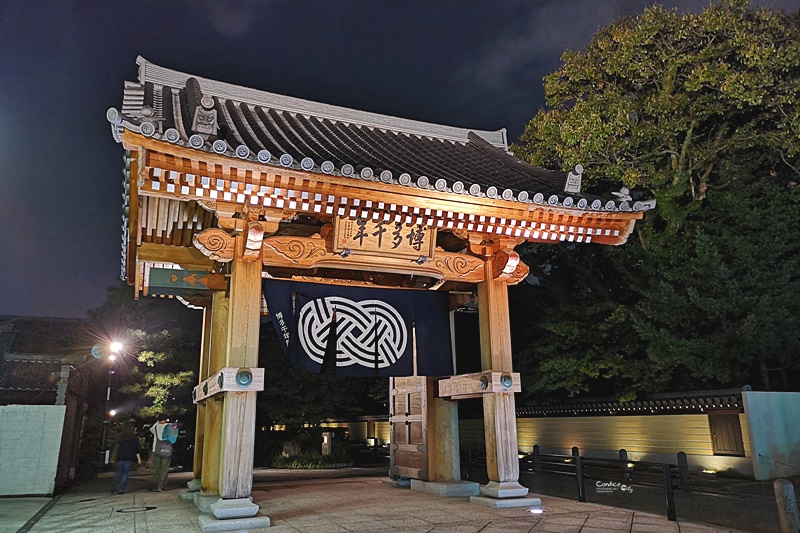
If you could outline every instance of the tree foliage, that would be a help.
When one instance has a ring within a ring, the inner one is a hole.
[[[201,315],[175,301],[167,301],[148,298],[134,299],[130,287],[119,286],[109,288],[107,298],[101,306],[89,312],[89,319],[99,338],[106,342],[116,340],[123,344],[121,355],[113,364],[103,364],[114,370],[112,388],[113,402],[121,419],[132,419],[140,426],[151,424],[159,413],[181,420],[190,430],[194,423],[190,414],[194,412],[190,389],[196,384],[196,369],[199,363],[201,335]]]
[[[700,14],[680,14],[657,6],[600,30],[584,52],[565,52],[562,68],[545,79],[548,108],[538,113],[529,124],[515,153],[535,164],[568,167],[582,163],[589,186],[597,193],[606,192],[611,183],[624,183],[640,195],[657,198],[658,208],[636,224],[637,241],[618,248],[532,246],[527,250],[538,285],[519,288],[516,296],[538,317],[534,326],[516,328],[524,365],[535,377],[535,391],[554,393],[615,392],[630,397],[638,392],[741,385],[754,379],[764,388],[789,388],[789,376],[797,372],[800,323],[800,249],[794,236],[800,228],[800,30],[800,17],[765,8],[753,9],[743,0],[717,2]]]
[[[548,110],[538,113],[525,130],[517,153],[536,164],[570,167],[579,162],[587,168],[587,180],[601,176],[655,192],[660,214],[675,230],[689,213],[698,208],[710,189],[728,186],[737,174],[723,170],[724,161],[745,157],[752,152],[763,153],[797,171],[796,159],[800,151],[800,25],[797,15],[791,16],[767,8],[751,9],[746,0],[716,2],[700,14],[680,14],[655,6],[636,18],[624,19],[599,31],[583,53],[568,51],[562,56],[563,68],[544,79]]]

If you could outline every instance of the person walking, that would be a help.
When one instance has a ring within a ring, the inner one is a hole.
[[[113,479],[114,492],[117,494],[124,494],[126,490],[126,486],[130,471],[134,461],[140,464],[141,460],[138,438],[133,430],[130,426],[124,426],[120,434],[120,438],[115,450],[116,464],[115,462],[116,473]]]
[[[177,438],[177,426],[169,423],[167,417],[163,414],[158,416],[158,421],[149,429],[154,437],[152,449],[152,471],[155,482],[155,490],[160,492],[166,489],[166,482],[172,454],[173,450],[172,446],[175,442]]]

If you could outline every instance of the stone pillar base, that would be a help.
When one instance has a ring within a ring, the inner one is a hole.
[[[198,521],[200,528],[203,533],[209,533],[233,531],[239,531],[253,529],[270,527],[271,523],[269,517],[263,515],[244,518],[218,519],[209,514],[203,514],[198,517]]]
[[[209,505],[215,518],[220,519],[228,519],[247,518],[255,516],[260,509],[258,505],[252,503],[252,497],[248,498],[230,499],[220,499],[216,502]]]
[[[201,490],[201,481],[199,478],[195,478],[193,479],[187,483],[187,487],[190,493],[191,492],[197,492]]]
[[[504,498],[518,498],[525,497],[528,493],[528,489],[517,482],[502,482],[490,481],[488,484],[480,487],[480,493],[485,496],[501,499]]]
[[[204,494],[200,492],[191,493],[194,497],[194,504],[198,509],[201,513],[208,514],[212,513],[210,505],[214,503],[220,499],[219,494]]]
[[[408,478],[401,478],[395,479],[387,478],[382,480],[383,483],[391,485],[397,488],[409,488],[411,480]]]
[[[203,494],[199,492],[195,492],[193,493],[186,493],[195,498],[193,502],[200,512],[204,514],[210,514],[214,515],[215,513],[212,506],[219,504],[217,503],[226,501],[233,502],[240,502],[238,501],[246,502],[252,505],[252,496],[247,498],[241,499],[224,500],[217,494]],[[256,513],[252,513],[241,516],[251,516]]]
[[[427,493],[442,497],[458,497],[477,496],[479,493],[480,485],[474,482],[464,481],[440,482],[431,482],[415,479],[411,479],[411,490]]]
[[[484,496],[473,496],[469,498],[471,503],[482,505],[487,507],[496,508],[533,507],[537,507],[541,506],[541,502],[540,498],[530,496],[518,498],[495,498]]]

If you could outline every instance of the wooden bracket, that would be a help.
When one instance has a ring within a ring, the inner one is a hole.
[[[202,252],[206,256],[213,260],[220,262],[229,262],[233,260],[235,248],[235,238],[230,235],[224,230],[216,228],[210,228],[200,232],[194,236],[193,241],[194,246]]]
[[[193,402],[197,404],[215,395],[229,391],[238,392],[254,391],[256,392],[264,390],[264,368],[234,367],[226,367],[212,375],[194,388],[192,394]]]
[[[505,281],[511,285],[517,284],[525,278],[529,272],[529,268],[525,263],[521,261],[519,255],[513,250],[499,251],[491,258],[493,278]]]
[[[481,397],[485,394],[512,393],[521,391],[520,374],[515,372],[481,372],[450,377],[437,381],[438,391],[435,397],[456,400],[461,399]]]
[[[246,237],[245,246],[243,252],[243,260],[248,262],[258,260],[260,256],[265,232],[261,224],[256,221],[247,222],[246,231]]]

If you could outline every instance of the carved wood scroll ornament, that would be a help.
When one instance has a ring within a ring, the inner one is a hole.
[[[193,239],[194,246],[210,259],[221,262],[229,262],[234,258],[235,243],[235,239],[223,230],[215,228],[209,228],[197,234]]]
[[[303,267],[311,267],[320,259],[324,258],[327,252],[326,247],[325,240],[320,237],[301,238],[283,237],[270,237],[263,240],[262,251],[263,249],[262,261],[266,264],[278,264],[289,263],[294,266]]]

